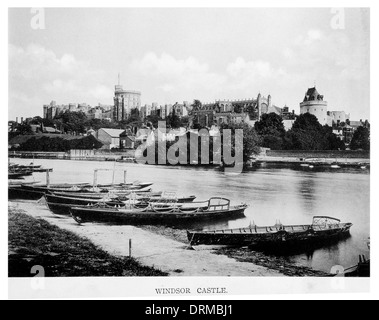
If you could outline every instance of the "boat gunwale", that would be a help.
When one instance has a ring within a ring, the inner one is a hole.
[[[351,223],[339,223],[341,224],[328,225],[329,228],[323,228],[317,225],[290,225],[259,227],[255,228],[255,226],[251,227],[238,228],[203,231],[186,231],[190,234],[209,235],[232,235],[255,234],[273,234],[281,232],[292,233],[299,233],[309,231],[314,231],[315,233],[325,231],[338,230],[342,230],[346,228],[350,229],[354,225]],[[302,228],[302,230],[294,230],[296,228]],[[330,226],[334,226],[334,228],[330,228]],[[318,230],[314,228],[320,228]],[[270,228],[272,230],[266,230]],[[260,231],[266,231],[264,232],[258,232]],[[292,230],[287,230],[291,228]]]

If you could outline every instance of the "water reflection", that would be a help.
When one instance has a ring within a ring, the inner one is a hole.
[[[310,178],[306,178],[299,181],[299,185],[298,194],[302,197],[303,201],[302,202],[303,210],[307,210],[312,216],[315,211],[315,207],[316,203],[315,199],[316,195],[316,181],[314,177],[308,177]]]
[[[116,183],[123,180],[123,170],[127,170],[127,181],[154,181],[154,190],[175,191],[178,196],[196,195],[198,201],[207,200],[213,196],[229,198],[233,204],[245,203],[249,205],[244,217],[232,220],[208,221],[178,227],[184,229],[202,229],[209,230],[246,227],[254,221],[258,226],[274,225],[278,219],[285,224],[311,224],[314,215],[325,215],[339,218],[343,222],[352,222],[351,237],[334,245],[310,250],[305,253],[295,253],[290,256],[296,263],[329,272],[332,266],[339,264],[348,267],[355,265],[359,254],[370,255],[365,241],[369,238],[370,214],[370,179],[369,170],[342,168],[338,170],[327,168],[302,168],[298,165],[288,166],[267,164],[247,170],[237,176],[225,175],[221,169],[207,168],[148,166],[122,163],[57,160],[41,160],[35,160],[36,164],[54,168],[51,178],[51,183],[63,183],[92,182],[94,168],[116,169]],[[110,183],[113,175],[108,172],[99,172],[98,183]],[[34,180],[45,182],[44,174],[35,174]],[[16,163],[26,164],[30,163],[30,159],[13,159]]]

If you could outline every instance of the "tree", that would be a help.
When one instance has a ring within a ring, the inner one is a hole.
[[[230,129],[232,132],[232,144],[235,140],[235,130],[239,129],[243,129],[243,160],[245,164],[251,157],[253,155],[259,154],[260,150],[259,141],[259,137],[253,127],[246,123],[231,123],[229,124],[222,124],[220,129],[222,137],[224,129]],[[234,154],[235,147],[232,146],[232,153]]]
[[[248,113],[251,120],[259,118],[258,117],[258,110],[254,104],[248,104],[250,105],[246,108],[246,112]]]
[[[30,124],[39,125],[43,123],[44,119],[43,119],[39,116],[35,116],[35,118],[34,116],[30,122]]]
[[[345,150],[346,148],[345,143],[338,137],[333,133],[333,128],[332,128],[327,125],[326,124],[323,128],[323,130],[325,142],[324,150]]]
[[[151,123],[154,128],[157,128],[158,127],[158,123],[159,121],[163,121],[163,119],[158,116],[154,114],[155,115],[151,115],[147,116],[146,120]]]
[[[16,128],[18,134],[25,135],[29,135],[34,133],[30,125],[25,123],[20,123],[22,124],[18,124],[18,126]]]
[[[260,146],[265,148],[269,148],[272,150],[282,150],[283,148],[284,142],[283,138],[275,135],[265,135],[260,137]]]
[[[201,108],[202,104],[200,100],[195,99],[192,104],[191,106],[193,107],[193,110],[197,110]]]
[[[193,119],[192,126],[192,128],[196,130],[200,130],[201,128],[201,124],[200,126],[199,120],[197,116],[196,115]]]
[[[54,118],[54,122],[58,128],[62,128],[64,132],[69,133],[75,133],[79,134],[87,132],[86,131],[85,123],[88,121],[87,116],[82,112],[72,112],[68,111],[58,115]]]
[[[137,126],[141,126],[142,122],[138,108],[136,108],[131,110],[131,113],[126,122],[126,124],[133,124]]]
[[[329,126],[322,126],[319,122],[316,116],[309,113],[306,113],[299,116],[296,120],[291,130],[287,132],[284,138],[284,149],[291,150],[333,150],[344,149],[344,143],[334,134]]]
[[[233,105],[233,109],[235,113],[242,113],[243,111],[243,107],[239,104],[235,105]]]
[[[179,116],[176,115],[176,113],[175,108],[172,113],[168,116],[167,121],[168,126],[174,129],[180,128],[181,124],[181,122]]]
[[[354,133],[350,144],[350,148],[353,150],[361,149],[366,150],[370,150],[370,130],[366,127],[361,126],[357,128],[357,129]]]
[[[186,127],[188,126],[190,121],[189,116],[185,116],[180,119],[181,123],[181,127]]]
[[[261,120],[255,123],[254,127],[256,131],[261,137],[261,146],[264,147],[276,150],[281,150],[283,147],[283,139],[285,135],[285,130],[282,117],[274,113],[268,114],[263,114]]]

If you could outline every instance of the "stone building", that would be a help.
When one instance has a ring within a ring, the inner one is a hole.
[[[300,113],[303,114],[308,113],[312,114],[316,116],[321,125],[325,125],[328,124],[327,104],[328,105],[327,101],[324,101],[324,96],[319,94],[315,86],[314,88],[309,88],[305,95],[304,99],[302,103],[300,103]]]
[[[196,123],[203,127],[211,127],[214,125],[220,125],[223,123],[229,123],[252,122],[259,120],[263,114],[272,113],[272,112],[282,116],[283,111],[284,110],[272,104],[272,99],[270,94],[267,98],[259,94],[256,99],[251,98],[242,100],[217,100],[213,103],[205,103],[200,108],[194,109],[190,112],[191,120],[193,124]]]
[[[141,92],[137,91],[129,90],[125,90],[122,85],[119,84],[115,86],[114,106],[113,113],[113,120],[117,121],[126,120],[130,115],[132,109],[136,109],[140,110],[141,106]]]
[[[348,114],[344,111],[330,111],[329,113],[328,111],[329,122],[328,120],[328,125],[332,126],[333,125],[338,126],[342,123],[346,123],[349,119],[350,121],[350,114]]]

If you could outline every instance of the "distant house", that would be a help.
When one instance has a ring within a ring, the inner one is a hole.
[[[43,133],[52,134],[59,134],[63,133],[61,131],[56,129],[57,128],[49,127],[43,127]]]
[[[42,133],[42,130],[41,125],[37,124],[30,124],[30,125],[32,132],[37,133]]]
[[[357,130],[360,126],[365,126],[365,121],[364,123],[361,119],[360,121],[351,121],[350,120],[349,125],[353,130],[353,131]]]
[[[126,130],[120,134],[120,149],[134,149],[136,140],[134,135],[132,134],[131,130]]]
[[[103,145],[102,149],[106,149],[119,148],[120,146],[120,134],[121,134],[126,130],[119,129],[115,129],[101,128],[97,131],[96,136],[96,138],[103,143]]]

